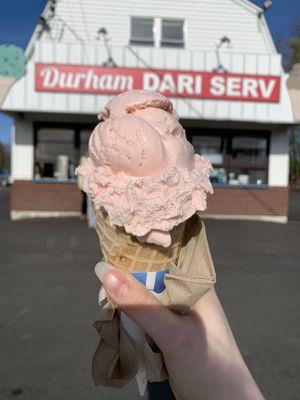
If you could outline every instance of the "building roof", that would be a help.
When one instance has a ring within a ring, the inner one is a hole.
[[[232,45],[236,51],[243,51],[243,45],[247,52],[260,52],[276,54],[277,52],[264,15],[258,16],[262,9],[248,0],[210,0],[210,2],[199,0],[186,0],[183,7],[182,0],[174,0],[171,9],[169,0],[159,0],[159,7],[155,7],[152,3],[142,0],[128,0],[125,4],[124,0],[100,0],[71,0],[60,0],[56,6],[56,10],[53,17],[50,8],[50,0],[46,5],[42,14],[48,22],[52,30],[51,36],[48,31],[41,32],[41,25],[37,25],[29,42],[25,53],[30,56],[36,40],[50,40],[52,36],[56,36],[52,40],[58,41],[84,43],[96,42],[97,30],[102,27],[106,27],[110,35],[110,45],[115,46],[120,46],[128,43],[129,32],[128,28],[130,15],[176,18],[189,19],[188,25],[187,48],[211,50],[222,36],[226,35],[232,38]],[[61,36],[57,32],[62,32]]]
[[[281,56],[277,53],[264,17],[258,15],[260,8],[246,0],[210,0],[210,2],[199,0],[185,0],[183,18],[190,18],[188,22],[189,31],[188,35],[189,43],[186,49],[139,47],[134,48],[128,45],[130,32],[129,25],[131,13],[127,5],[137,4],[135,11],[139,15],[148,16],[152,11],[155,18],[169,12],[168,18],[178,16],[178,11],[182,5],[182,0],[171,0],[175,10],[170,11],[170,0],[157,0],[162,8],[160,14],[149,2],[138,0],[130,0],[125,4],[123,0],[114,0],[113,6],[111,0],[101,0],[101,7],[99,0],[61,0],[57,5],[56,13],[49,20],[53,30],[50,35],[46,31],[41,35],[40,26],[37,26],[27,48],[27,74],[15,83],[10,90],[1,109],[8,112],[31,112],[82,114],[97,114],[109,99],[109,95],[97,95],[93,94],[40,92],[36,90],[36,65],[40,63],[91,66],[102,66],[107,59],[107,49],[92,34],[96,33],[99,26],[107,20],[111,27],[112,39],[109,45],[116,63],[119,67],[182,70],[204,72],[211,72],[216,70],[218,59],[216,55],[216,46],[224,33],[232,36],[232,47],[222,49],[220,61],[227,71],[233,74],[267,75],[280,77],[281,82],[279,103],[235,101],[196,99],[187,100],[178,98],[174,101],[181,117],[195,119],[231,120],[276,123],[291,123],[293,119],[286,84],[286,77],[281,66]],[[47,18],[50,11],[48,1],[43,14]],[[197,5],[199,9],[189,10],[189,6]],[[232,4],[232,9],[227,7]]]

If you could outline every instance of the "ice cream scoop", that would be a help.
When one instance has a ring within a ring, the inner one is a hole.
[[[192,145],[187,141],[185,133],[169,99],[156,92],[135,90],[123,93],[111,100],[98,116],[104,121],[98,124],[90,137],[89,146],[90,159],[86,165],[77,168],[77,173],[83,176],[83,188],[90,197],[96,209],[104,208],[107,212],[110,223],[125,228],[126,232],[134,235],[141,241],[167,247],[171,244],[170,231],[177,225],[191,217],[195,212],[205,210],[207,193],[213,192],[209,179],[211,165],[209,161],[199,155],[195,155]]]
[[[98,125],[90,138],[89,147],[90,156],[95,166],[109,168],[114,173],[123,172],[132,176],[138,177],[139,176],[143,177],[162,173],[170,163],[167,152],[156,130],[146,121],[133,115],[122,115],[122,116],[109,119]]]
[[[147,108],[153,107],[165,110],[166,111],[175,114],[178,120],[178,118],[176,113],[173,109],[172,103],[164,96],[160,93],[146,90],[134,90],[130,91],[124,92],[118,96],[112,99],[99,114],[98,118],[105,120],[109,118],[120,117],[121,115],[125,115]]]

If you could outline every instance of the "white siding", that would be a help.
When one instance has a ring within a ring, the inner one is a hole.
[[[20,120],[14,119],[14,125],[12,128],[12,150],[11,159],[12,163],[11,170],[13,179],[25,180],[29,180],[33,179],[33,168],[34,153],[33,138],[33,127],[31,122],[27,121]]]
[[[271,136],[271,140],[269,162],[269,182],[268,182],[270,186],[288,186],[289,170],[289,136],[287,131],[274,131]]]
[[[108,30],[111,39],[110,44],[114,46],[125,46],[129,44],[130,30],[130,17],[134,16],[184,19],[186,30],[186,49],[191,50],[197,49],[213,51],[220,38],[226,35],[231,39],[231,51],[249,53],[276,53],[275,49],[264,19],[258,17],[258,9],[246,1],[238,0],[148,0],[62,0],[57,3],[56,18],[49,23],[53,28],[51,35],[53,39],[68,42],[77,42],[81,39],[85,43],[90,43],[96,40],[98,29],[104,27]],[[49,40],[49,36],[45,34],[42,39]]]
[[[100,109],[104,107],[110,97],[106,95],[98,95],[63,93],[48,93],[35,91],[35,84],[34,67],[36,62],[63,63],[85,65],[100,65],[107,60],[107,54],[104,48],[97,44],[84,45],[60,43],[40,42],[36,46],[33,56],[27,65],[27,74],[14,84],[5,100],[2,109],[7,111],[67,113],[73,114],[77,113],[97,115]],[[280,103],[259,103],[234,101],[183,99],[172,99],[175,107],[181,118],[220,120],[247,121],[281,123],[292,122],[293,118],[291,106],[286,84],[286,78],[281,67],[281,57],[277,54],[273,55],[251,54],[223,52],[220,60],[230,73],[260,74],[268,74],[282,77]],[[212,72],[217,66],[217,60],[215,52],[194,51],[171,49],[135,48],[134,53],[127,47],[113,47],[112,53],[117,65],[128,67],[144,67],[172,69],[182,69]]]

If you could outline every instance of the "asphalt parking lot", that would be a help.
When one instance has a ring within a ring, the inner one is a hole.
[[[0,400],[20,399],[33,400],[98,400],[139,399],[134,383],[121,390],[94,388],[90,371],[91,357],[96,347],[98,338],[92,326],[97,314],[97,295],[99,287],[93,272],[94,265],[99,260],[99,248],[96,234],[77,219],[55,219],[12,222],[7,217],[9,189],[0,189],[0,341],[1,345],[0,370]],[[207,220],[206,225],[208,237],[218,277],[217,289],[238,343],[250,369],[267,399],[278,400],[299,400],[300,386],[299,306],[300,248],[300,218],[295,210],[293,220],[287,224]]]

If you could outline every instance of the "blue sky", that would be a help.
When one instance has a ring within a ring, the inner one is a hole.
[[[42,11],[46,3],[46,0],[1,0],[0,27],[0,44],[5,43],[11,43],[24,48],[26,45],[36,24],[38,16]],[[273,37],[276,42],[285,37],[290,37],[292,30],[292,23],[296,16],[300,17],[300,0],[273,0],[273,7],[268,11],[266,15]],[[10,141],[10,137],[11,119],[0,113],[0,141],[7,143]],[[256,4],[261,5],[264,0],[252,0]]]

